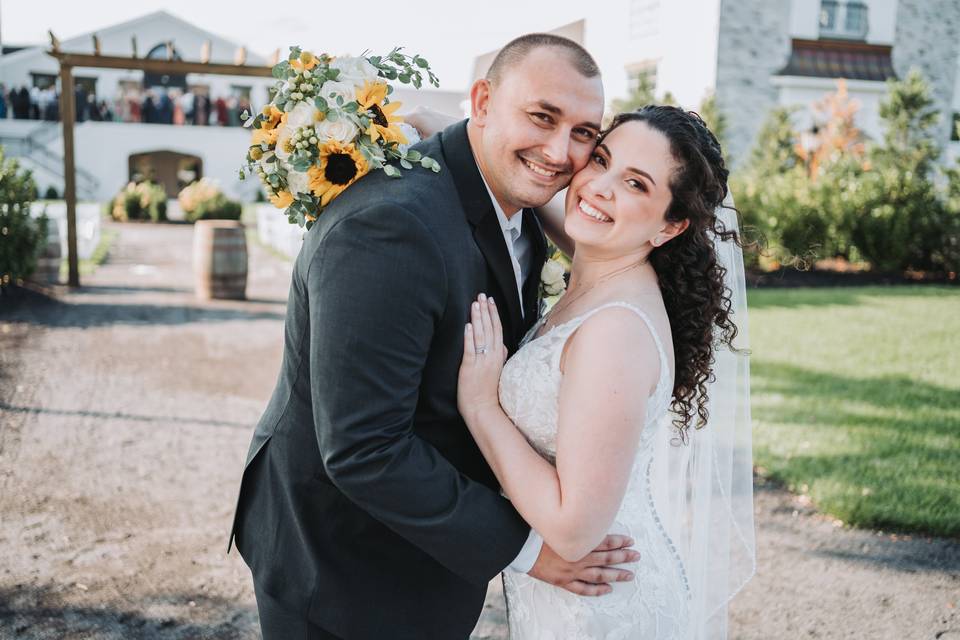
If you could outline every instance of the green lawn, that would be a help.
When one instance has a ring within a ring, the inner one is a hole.
[[[922,532],[960,537],[960,287],[891,287],[753,290],[749,291],[755,461],[761,472],[785,483],[793,491],[809,495],[819,509],[853,525],[887,530]]]

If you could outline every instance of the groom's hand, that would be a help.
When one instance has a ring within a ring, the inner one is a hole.
[[[595,550],[580,560],[572,563],[565,560],[553,551],[547,544],[543,544],[540,554],[529,575],[540,580],[554,585],[576,594],[586,596],[598,596],[610,593],[612,589],[610,583],[620,581],[629,581],[633,579],[633,573],[613,566],[637,561],[641,557],[638,552],[629,548],[634,542],[628,536],[609,535]]]

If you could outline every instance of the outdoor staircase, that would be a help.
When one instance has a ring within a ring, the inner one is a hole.
[[[0,144],[4,149],[7,156],[25,160],[25,167],[40,169],[63,184],[64,178],[64,159],[62,155],[50,150],[49,144],[61,136],[61,125],[57,122],[39,122],[37,126],[22,136],[12,135],[8,132],[0,132]],[[93,174],[77,166],[76,171],[76,189],[78,199],[97,199],[100,183]]]

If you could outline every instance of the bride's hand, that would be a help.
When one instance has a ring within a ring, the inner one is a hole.
[[[458,385],[458,406],[460,411],[472,429],[478,421],[470,419],[490,407],[499,407],[498,391],[500,375],[507,356],[507,350],[503,343],[502,326],[493,299],[481,294],[471,307],[471,322],[465,326],[464,341],[464,354],[459,374]]]
[[[408,113],[404,115],[404,121],[417,129],[422,139],[425,139],[442,130],[447,126],[457,121],[457,118],[425,107],[418,106]]]

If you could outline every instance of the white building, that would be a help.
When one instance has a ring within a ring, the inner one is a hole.
[[[837,89],[837,79],[845,78],[849,96],[860,103],[856,124],[869,137],[878,138],[883,134],[878,111],[887,78],[903,78],[913,66],[919,68],[931,83],[937,108],[945,117],[941,120],[940,141],[952,157],[960,156],[960,144],[952,130],[960,112],[960,0],[611,0],[592,7],[585,3],[583,20],[551,30],[581,43],[594,55],[602,71],[607,100],[626,97],[643,74],[653,82],[657,97],[669,92],[683,107],[696,110],[707,95],[714,94],[727,122],[726,151],[735,163],[745,159],[769,110],[778,105],[799,107],[796,124],[802,131],[813,126],[811,105]],[[478,57],[473,78],[484,74],[497,51]]]
[[[249,140],[249,132],[237,126],[182,126],[136,122],[103,122],[86,120],[75,127],[75,155],[77,170],[77,190],[79,199],[104,201],[110,198],[136,174],[152,173],[174,198],[181,187],[201,177],[215,178],[229,195],[250,201],[260,187],[255,179],[240,182],[238,174]],[[135,44],[139,57],[175,58],[196,61],[206,49],[210,61],[232,64],[242,45],[198,27],[165,11],[159,11],[59,43],[62,51],[93,54],[95,34],[99,39],[101,55],[131,56]],[[77,85],[112,107],[119,96],[129,92],[137,94],[154,87],[164,91],[172,87],[211,98],[247,99],[256,110],[267,101],[272,78],[194,74],[177,77],[160,77],[133,70],[75,68],[74,75]],[[31,169],[42,193],[49,187],[63,192],[63,145],[60,122],[12,118],[8,108],[8,119],[0,119],[0,141],[7,155],[18,157],[23,165]],[[0,81],[8,93],[11,88],[59,88],[57,60],[46,53],[48,45],[24,48],[0,57]],[[397,90],[392,97],[403,102],[405,110],[421,104],[456,114],[464,97],[460,92]],[[246,51],[246,65],[266,65],[270,62],[257,54]]]
[[[630,0],[629,72],[652,73],[658,96],[669,90],[685,108],[696,108],[707,94],[713,92],[728,124],[726,149],[736,162],[745,159],[769,110],[778,105],[799,107],[796,124],[802,131],[813,126],[811,105],[837,89],[837,79],[845,78],[849,96],[860,103],[856,124],[867,136],[876,139],[883,135],[878,106],[886,91],[886,79],[905,77],[911,68],[919,68],[930,82],[936,106],[943,115],[939,130],[941,143],[954,158],[960,153],[953,122],[960,110],[960,3],[955,0]]]

